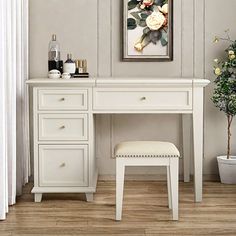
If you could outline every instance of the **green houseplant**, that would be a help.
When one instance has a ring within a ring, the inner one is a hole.
[[[212,100],[215,105],[219,109],[224,112],[227,118],[227,156],[221,156],[217,157],[220,175],[221,181],[223,183],[232,184],[236,184],[236,157],[231,155],[231,128],[233,120],[236,114],[236,41],[231,40],[227,32],[227,38],[222,38],[216,37],[214,41],[216,43],[221,40],[228,41],[229,45],[225,52],[227,56],[225,60],[221,60],[215,59],[214,71],[216,78],[214,82],[215,84]]]

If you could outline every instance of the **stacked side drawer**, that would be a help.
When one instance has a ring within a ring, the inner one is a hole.
[[[41,88],[37,90],[37,119],[35,123],[37,127],[38,155],[38,177],[37,175],[39,187],[79,187],[88,186],[88,142],[89,138],[88,123],[88,90],[84,89],[78,89],[68,88],[64,89],[56,88],[51,89],[45,88]]]

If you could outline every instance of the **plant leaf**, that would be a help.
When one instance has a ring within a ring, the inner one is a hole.
[[[138,5],[138,1],[136,0],[132,0],[128,2],[128,10],[132,10],[133,9]]]
[[[147,20],[141,19],[137,21],[138,25],[142,27],[146,27],[147,26],[146,21]]]
[[[147,27],[145,28],[144,28],[143,32],[144,34],[148,34],[150,31],[151,30]]]
[[[131,13],[130,13],[135,19],[140,20],[141,19],[138,13],[139,12],[133,12]]]
[[[166,46],[168,43],[168,35],[163,29],[161,32],[161,42],[162,46]]]
[[[166,0],[154,0],[154,5],[161,6],[163,6],[164,5]]]
[[[145,13],[141,13],[141,18],[145,20],[146,20],[149,15]]]
[[[150,35],[149,36],[152,43],[156,44],[159,39],[160,41],[161,36],[162,38],[162,33],[159,31],[151,31]]]
[[[136,20],[132,18],[128,18],[127,21],[127,28],[128,30],[132,30],[136,28],[137,27]]]
[[[165,39],[161,38],[161,43],[163,47],[167,45],[168,43]]]
[[[163,38],[167,41],[168,41],[168,35],[166,31],[162,29],[161,31],[162,37]]]
[[[145,35],[144,33],[142,37],[143,37],[142,45],[143,44],[145,48],[149,43],[150,45],[151,41],[149,35],[145,36]]]

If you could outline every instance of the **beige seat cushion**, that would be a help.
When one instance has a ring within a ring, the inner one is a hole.
[[[131,141],[127,142],[122,142],[115,146],[115,156],[118,157],[180,157],[180,154],[178,150],[174,144],[168,142],[150,141]]]

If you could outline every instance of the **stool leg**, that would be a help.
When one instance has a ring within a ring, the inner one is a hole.
[[[171,189],[170,174],[170,166],[167,166],[167,182],[168,196],[168,205],[169,209],[172,209],[172,204],[171,193]]]
[[[170,158],[170,175],[171,189],[172,207],[173,220],[178,220],[178,195],[179,173],[179,162],[178,158]]]
[[[116,162],[116,220],[119,221],[120,221],[122,217],[122,213],[123,195],[124,183],[125,167],[122,160],[117,159]]]

